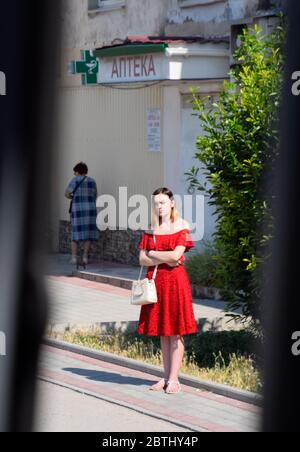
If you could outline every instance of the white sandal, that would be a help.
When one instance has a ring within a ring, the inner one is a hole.
[[[149,388],[150,391],[154,391],[157,392],[163,390],[164,390],[168,387],[167,386],[168,383],[166,379],[162,379],[154,385]],[[162,383],[164,383],[164,386],[162,386]]]
[[[168,381],[166,390],[166,394],[177,394],[181,392],[182,390],[181,385],[179,381]],[[170,392],[169,387],[172,385],[177,385],[177,390],[173,391],[171,391]]]

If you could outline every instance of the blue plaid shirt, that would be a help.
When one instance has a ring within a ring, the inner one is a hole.
[[[97,212],[96,208],[97,192],[97,186],[95,180],[89,177],[87,177],[79,187],[74,195],[73,201],[71,218],[72,222],[72,241],[94,241],[98,240],[98,232],[96,224]],[[72,179],[67,188],[66,191],[70,193],[74,192],[79,183],[83,180],[84,176],[77,176]]]

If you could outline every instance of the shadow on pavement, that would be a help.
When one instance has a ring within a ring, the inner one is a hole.
[[[155,383],[155,381],[136,378],[128,376],[123,376],[120,374],[113,373],[102,371],[97,371],[85,369],[75,368],[64,368],[63,371],[66,372],[78,375],[78,376],[85,377],[89,380],[100,382],[106,382],[118,384],[140,386],[145,386]]]

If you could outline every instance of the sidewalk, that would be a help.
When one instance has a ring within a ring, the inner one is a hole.
[[[57,432],[78,433],[91,433],[96,432],[111,433],[115,431],[115,426],[118,425],[118,432],[131,433],[145,432],[145,425],[150,432],[168,433],[185,432],[189,432],[187,428],[180,427],[163,420],[145,415],[117,404],[107,402],[98,398],[88,396],[79,391],[75,391],[60,385],[41,380],[38,384],[38,402],[36,407],[37,415],[35,423],[34,431],[41,433],[53,433]],[[105,412],[105,417],[100,414]]]
[[[113,285],[96,282],[71,276],[74,268],[69,262],[69,256],[59,255],[50,255],[48,275],[46,279],[50,301],[50,329],[55,332],[63,332],[67,329],[73,331],[77,329],[93,329],[104,333],[112,330],[135,331],[139,317],[140,309],[129,304],[130,290]],[[228,324],[224,312],[225,304],[219,301],[194,299],[194,306],[195,316],[202,330],[217,330],[238,328],[239,326],[232,323]],[[131,283],[138,277],[139,268],[120,264],[106,262],[88,266],[88,273],[118,278]]]
[[[192,387],[184,378],[183,393],[173,396],[149,391],[149,386],[158,379],[153,371],[149,372],[146,366],[136,367],[127,365],[122,361],[106,360],[92,356],[85,356],[79,351],[72,349],[58,349],[51,344],[43,347],[39,376],[47,385],[48,390],[52,392],[48,382],[96,398],[99,403],[99,428],[94,422],[92,427],[101,432],[101,407],[104,401],[172,424],[193,431],[232,432],[251,432],[259,430],[260,410],[257,406],[244,402],[250,400],[239,397],[237,401],[230,387],[224,392],[214,393],[213,385]],[[49,257],[49,268],[46,280],[50,302],[50,318],[49,329],[58,332],[94,329],[103,333],[113,330],[136,331],[140,309],[129,304],[130,290],[71,276],[74,269],[68,262],[69,256],[53,256]],[[197,321],[207,329],[232,329],[232,325],[227,325],[223,313],[224,304],[210,300],[194,300],[194,308]],[[138,268],[107,263],[101,263],[101,273],[118,278],[137,278]],[[52,391],[59,397],[66,396],[70,403],[74,398],[88,408],[88,401],[74,397],[64,391]],[[64,412],[64,400],[57,398],[59,416],[72,415]],[[151,430],[153,423],[145,424],[145,431]],[[111,425],[111,431],[119,430],[117,425]],[[94,402],[93,409],[98,410]]]
[[[167,395],[163,392],[155,392],[149,391],[149,387],[157,378],[141,372],[66,351],[56,349],[48,346],[44,346],[40,365],[39,376],[42,380],[72,389],[83,394],[90,395],[97,399],[119,405],[147,416],[161,419],[192,431],[202,432],[206,431],[213,432],[254,432],[259,430],[260,416],[260,409],[251,405],[203,391],[184,386],[182,394]],[[99,426],[97,430],[101,431],[101,417],[107,414],[99,411]],[[112,418],[111,431],[119,431]],[[149,425],[145,422],[144,431],[149,433]],[[73,413],[65,413],[66,422]],[[57,399],[57,405],[62,402]]]

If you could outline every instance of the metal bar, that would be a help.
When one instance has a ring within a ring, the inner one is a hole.
[[[0,97],[0,235],[0,330],[5,338],[5,356],[0,356],[0,432],[17,432],[32,430],[36,372],[39,348],[46,322],[47,305],[43,281],[43,260],[42,251],[45,247],[45,241],[49,213],[50,183],[50,169],[51,165],[50,152],[53,111],[53,99],[56,71],[56,55],[59,25],[58,19],[60,1],[16,0],[12,2],[3,2],[1,6],[0,25],[0,67],[6,76],[6,97]]]
[[[266,293],[266,326],[265,379],[265,395],[264,432],[295,432],[300,430],[299,416],[300,396],[299,386],[300,378],[300,356],[295,356],[292,351],[293,343],[292,336],[295,331],[300,331],[299,274],[300,243],[299,238],[299,206],[300,192],[299,179],[300,157],[299,149],[300,137],[299,119],[300,115],[300,97],[292,95],[292,74],[300,69],[300,29],[299,25],[300,9],[300,2],[289,0],[288,5],[289,35],[288,39],[286,73],[283,97],[282,114],[281,149],[275,181],[277,200],[277,205],[275,211],[275,223],[276,237],[274,243],[272,255],[272,262],[267,276]]]

